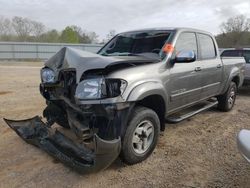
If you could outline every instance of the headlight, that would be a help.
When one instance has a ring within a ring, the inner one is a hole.
[[[116,97],[123,93],[127,85],[127,82],[123,80],[117,79],[106,79],[106,80],[103,78],[97,78],[93,79],[89,79],[81,81],[78,85],[76,91],[76,98],[81,99],[87,100],[88,99],[94,99],[109,98]]]
[[[41,76],[42,82],[47,83],[54,83],[55,81],[55,75],[54,71],[48,68],[43,68],[41,71]]]
[[[101,78],[98,78],[94,79],[90,79],[84,80],[81,82],[79,84],[76,90],[76,97],[80,99],[97,99],[102,98],[102,85],[104,84],[104,80]]]

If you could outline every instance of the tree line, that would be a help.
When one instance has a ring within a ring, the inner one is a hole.
[[[30,42],[37,42],[60,43],[100,43],[98,39],[98,35],[94,32],[89,32],[84,30],[80,27],[75,25],[67,26],[61,31],[54,29],[48,29],[43,23],[26,18],[16,16],[11,19],[0,16],[0,41],[7,41]],[[111,30],[109,34],[107,35],[107,39],[102,41],[101,42],[104,42],[110,38],[115,34],[115,30]]]
[[[103,43],[115,36],[115,30],[111,30],[107,35],[105,40],[99,41],[98,36],[95,32],[88,32],[80,27],[75,25],[67,26],[61,31],[54,29],[47,29],[43,23],[26,18],[16,16],[11,19],[0,16],[0,41],[4,41],[37,42],[60,43]],[[217,41],[220,48],[237,47],[250,47],[250,19],[243,15],[239,15],[230,18],[226,21],[220,25],[221,33],[215,36]]]
[[[228,20],[224,22],[220,25],[221,33],[216,36],[216,39],[220,48],[228,48],[233,47],[231,48],[246,47],[250,47],[250,18],[248,18],[244,15],[237,15],[237,16],[229,18]]]

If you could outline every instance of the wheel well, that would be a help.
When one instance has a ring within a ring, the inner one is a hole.
[[[234,76],[236,77],[233,77],[232,82],[235,82],[238,88],[239,85],[240,79],[238,76]]]
[[[152,95],[147,97],[137,102],[136,105],[140,105],[151,109],[155,111],[157,114],[159,118],[161,126],[160,124],[160,127],[161,131],[164,131],[165,129],[165,113],[166,109],[165,106],[165,102],[163,98],[159,95]]]

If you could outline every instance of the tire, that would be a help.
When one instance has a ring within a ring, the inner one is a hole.
[[[235,82],[231,82],[229,86],[227,92],[222,95],[217,97],[218,101],[218,109],[222,111],[226,112],[230,111],[233,107],[236,99],[237,87],[236,83]]]
[[[120,156],[123,161],[124,162],[129,165],[135,164],[143,161],[152,153],[156,146],[158,140],[160,129],[160,121],[158,115],[152,110],[148,108],[139,106],[134,109],[133,113],[133,117],[129,120],[127,129],[124,136],[122,140],[122,145],[121,154]],[[140,133],[142,134],[137,134]]]

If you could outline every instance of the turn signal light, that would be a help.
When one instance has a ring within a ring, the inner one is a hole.
[[[166,53],[172,53],[174,50],[174,46],[171,44],[165,44],[163,48],[163,52]]]

